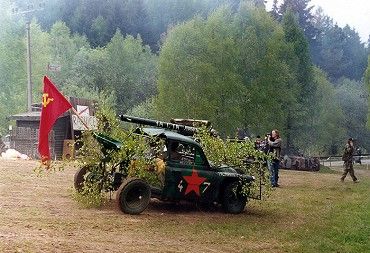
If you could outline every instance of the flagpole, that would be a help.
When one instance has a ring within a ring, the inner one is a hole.
[[[89,127],[88,126],[77,111],[76,110],[74,107],[71,107],[72,112],[75,114],[84,126],[86,129],[87,130],[89,130]]]

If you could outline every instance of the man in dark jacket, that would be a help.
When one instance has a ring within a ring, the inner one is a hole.
[[[343,182],[348,173],[349,173],[352,178],[353,182],[358,182],[358,180],[354,174],[353,163],[354,150],[353,139],[351,138],[349,138],[345,147],[343,157],[342,155],[342,159],[344,162],[344,172],[341,178],[342,183]]]
[[[277,187],[279,186],[278,182],[279,176],[280,156],[281,150],[281,140],[280,136],[279,131],[275,129],[271,132],[271,136],[268,137],[268,145],[270,149],[270,154],[274,155],[273,156],[273,160],[269,162],[269,167],[271,175],[270,179],[272,187]]]

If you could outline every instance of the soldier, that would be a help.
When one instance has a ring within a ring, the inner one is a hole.
[[[345,147],[344,152],[342,156],[342,160],[344,161],[344,172],[341,178],[341,180],[343,183],[346,176],[348,172],[352,178],[353,182],[358,182],[358,180],[354,174],[353,163],[354,147],[352,138],[349,138]]]
[[[180,153],[178,151],[179,146],[179,142],[172,142],[170,145],[170,158],[171,160],[180,161],[182,157]]]

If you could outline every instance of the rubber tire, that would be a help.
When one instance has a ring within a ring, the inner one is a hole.
[[[241,187],[238,181],[234,181],[229,183],[225,186],[225,187],[223,191],[222,200],[222,206],[225,212],[227,213],[238,214],[244,211],[247,201],[247,197],[237,193],[235,194],[233,189]]]
[[[150,201],[151,195],[151,190],[149,184],[144,181],[144,180],[136,178],[127,178],[121,185],[117,191],[116,196],[116,201],[119,208],[122,212],[129,214],[136,215],[142,213],[147,207]],[[130,201],[136,202],[138,203],[130,203]]]
[[[82,190],[84,184],[85,178],[85,176],[88,172],[88,168],[89,170],[90,166],[84,166],[80,168],[79,168],[75,174],[74,177],[74,186],[77,192],[83,191]]]

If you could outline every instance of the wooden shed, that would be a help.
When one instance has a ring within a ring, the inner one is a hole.
[[[15,120],[15,127],[13,127],[10,133],[10,147],[16,149],[16,150],[33,158],[37,159],[39,158],[38,149],[38,137],[41,112],[41,105],[35,105],[32,112],[22,113],[10,116],[10,120]],[[68,111],[60,116],[57,120],[49,136],[49,144],[51,155],[53,159],[61,159],[66,152],[72,152],[73,148],[68,148],[68,145],[81,135],[81,132],[84,128],[76,116],[72,115],[70,111]],[[88,124],[91,129],[96,128],[95,105],[93,101],[85,99],[70,97],[69,99],[71,104],[80,114]]]

